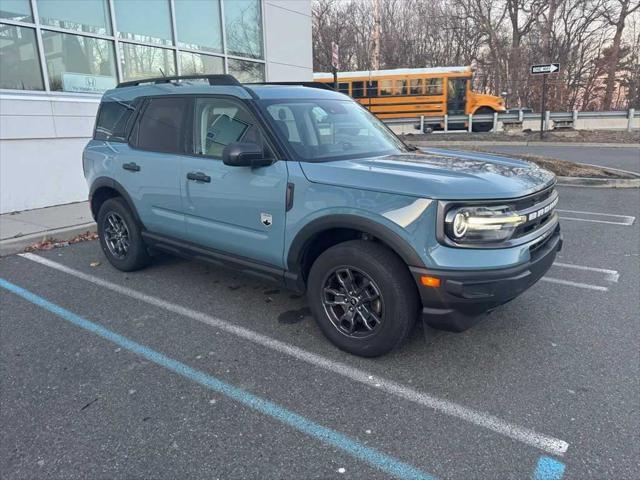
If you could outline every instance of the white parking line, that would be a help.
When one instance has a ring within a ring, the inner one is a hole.
[[[551,277],[544,277],[540,279],[547,282],[559,284],[566,285],[587,289],[601,291],[608,291],[607,287],[583,283],[570,281]]]
[[[438,398],[365,371],[302,349],[217,318],[119,285],[79,271],[37,255],[26,253],[19,256],[57,270],[126,296],[201,322],[260,345],[365,385],[385,392],[453,417],[460,419],[552,454],[561,456],[567,451],[569,444],[565,441],[538,433],[530,429],[513,424],[487,413],[475,410],[450,401]]]
[[[562,213],[576,214],[583,215],[601,217],[610,217],[614,219],[618,218],[622,221],[607,220],[603,220],[588,218],[583,218],[569,217],[560,215],[561,220],[567,220],[587,222],[596,223],[629,226],[633,225],[636,217],[624,215],[593,212],[556,209],[557,212]]]
[[[607,269],[594,267],[585,266],[573,264],[569,264],[558,262],[554,262],[553,266],[561,267],[565,268],[582,270],[603,273],[605,274],[605,280],[612,283],[617,283],[619,279],[619,275],[618,271],[614,270]]]

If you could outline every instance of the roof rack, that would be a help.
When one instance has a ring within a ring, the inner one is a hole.
[[[240,82],[232,75],[224,74],[215,74],[211,75],[195,75],[173,76],[143,79],[119,83],[116,87],[117,88],[136,86],[149,83],[156,84],[170,83],[174,81],[191,80],[208,80],[210,85],[218,85],[241,86]]]
[[[330,85],[326,83],[313,81],[298,81],[300,82],[292,81],[272,81],[270,82],[253,82],[245,84],[247,85],[276,85],[303,86],[311,88],[315,88],[327,90],[334,91],[334,88]]]

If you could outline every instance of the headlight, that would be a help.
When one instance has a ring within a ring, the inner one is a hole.
[[[517,214],[510,206],[474,206],[451,209],[445,216],[445,231],[449,238],[457,243],[474,243],[497,242],[508,240],[513,234],[516,228],[527,221],[527,216]]]

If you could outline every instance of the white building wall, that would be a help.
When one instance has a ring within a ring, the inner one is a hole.
[[[83,148],[91,137],[100,96],[36,92],[4,91],[0,92],[0,213],[26,210],[86,200],[88,193],[82,170],[81,157]],[[266,79],[273,81],[311,81],[312,74],[311,0],[263,0]]]

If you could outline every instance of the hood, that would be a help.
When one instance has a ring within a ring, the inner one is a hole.
[[[472,152],[427,148],[421,153],[412,153],[316,163],[301,163],[301,167],[308,180],[312,182],[352,188],[444,200],[473,200],[511,198],[521,197],[541,190],[555,181],[554,174],[537,166],[530,162],[501,156]]]

